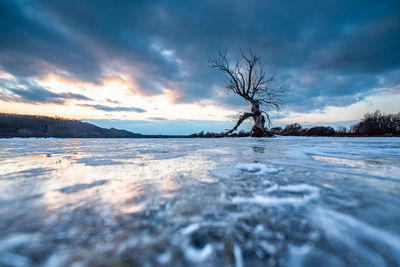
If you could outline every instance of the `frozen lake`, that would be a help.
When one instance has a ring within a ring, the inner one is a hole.
[[[0,266],[83,266],[189,266],[400,266],[400,138],[332,138],[281,137],[265,139],[243,138],[200,139],[0,139]]]

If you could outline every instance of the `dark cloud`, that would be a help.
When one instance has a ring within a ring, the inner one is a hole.
[[[121,102],[116,100],[114,100],[107,98],[106,101],[110,103],[117,104],[121,104]]]
[[[3,101],[12,102],[34,103],[55,104],[64,104],[68,100],[84,100],[88,101],[93,99],[81,94],[77,94],[69,92],[61,93],[56,93],[41,87],[31,82],[25,81],[7,81],[5,82],[0,80],[0,88],[3,88],[4,93],[0,95]]]
[[[22,76],[26,77],[46,74],[52,72],[63,74],[69,77],[75,77],[80,79],[97,81],[100,70],[100,61],[93,53],[91,49],[83,44],[65,28],[65,25],[61,25],[52,19],[51,15],[31,7],[27,1],[14,1],[6,0],[0,2],[0,67],[16,76]]]
[[[358,27],[350,28],[344,31],[342,39],[339,42],[333,43],[327,48],[314,54],[320,58],[315,65],[320,69],[354,73],[363,73],[374,74],[388,70],[399,68],[400,56],[400,38],[394,34],[400,32],[400,16],[395,17],[389,16],[378,20],[372,21]]]
[[[290,86],[288,95],[286,99],[287,104],[293,111],[302,112],[311,111],[317,109],[322,109],[326,106],[330,105],[335,106],[345,106],[360,100],[364,97],[370,94],[373,89],[377,87],[383,86],[381,77],[379,76],[365,74],[335,73],[328,75],[323,71],[311,71],[307,72],[298,72],[293,76],[288,78],[288,82]]]
[[[239,97],[217,93],[217,88],[222,86],[222,75],[208,67],[207,58],[216,55],[218,50],[227,47],[235,54],[239,47],[251,47],[263,57],[269,69],[277,72],[278,76],[287,77],[287,82],[292,91],[286,108],[304,111],[323,108],[328,105],[343,105],[353,103],[376,87],[396,86],[396,76],[389,73],[396,73],[400,68],[400,2],[396,0],[380,1],[322,1],[300,0],[285,2],[276,0],[268,1],[211,1],[108,1],[104,0],[72,1],[17,1],[5,0],[0,2],[0,68],[18,77],[35,77],[54,72],[72,79],[98,82],[107,71],[128,73],[140,86],[139,90],[145,94],[158,94],[165,88],[175,91],[179,102],[190,102],[208,100],[231,106],[243,104]]]
[[[12,92],[22,99],[23,101],[41,103],[52,103],[63,104],[66,99],[85,100],[91,100],[91,99],[81,94],[67,93],[55,93],[39,87],[31,87],[28,89],[11,89],[10,91]]]
[[[135,112],[142,113],[146,112],[146,110],[141,108],[133,107],[112,107],[103,105],[99,105],[81,104],[77,104],[80,106],[84,107],[88,107],[99,110],[104,111],[122,111]]]

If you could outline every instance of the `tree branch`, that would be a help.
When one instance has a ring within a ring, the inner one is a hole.
[[[234,128],[221,136],[225,136],[235,131],[244,120],[251,116],[256,117],[260,115],[260,110],[266,116],[269,126],[271,122],[269,115],[266,111],[273,109],[279,110],[284,104],[283,97],[287,94],[286,85],[281,82],[276,80],[275,74],[266,74],[261,58],[254,52],[250,49],[244,51],[240,48],[240,55],[236,62],[230,64],[230,62],[227,56],[227,49],[223,54],[220,50],[217,58],[210,58],[209,61],[211,67],[216,68],[224,73],[225,83],[225,88],[240,96],[245,100],[251,103],[253,108],[257,105],[258,114],[254,113],[246,113],[240,117]],[[257,123],[255,119],[256,128],[264,128],[263,124]]]
[[[219,137],[223,137],[228,135],[233,132],[240,126],[242,122],[248,118],[253,116],[253,113],[244,113],[239,119],[234,127],[230,130],[220,135],[219,136]]]

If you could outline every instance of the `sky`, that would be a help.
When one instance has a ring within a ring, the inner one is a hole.
[[[224,89],[223,75],[209,66],[208,59],[217,55],[218,51],[227,49],[232,59],[236,57],[240,48],[253,50],[262,58],[267,74],[273,74],[287,85],[288,94],[285,98],[286,103],[279,112],[271,111],[272,127],[296,122],[306,126],[320,125],[347,126],[361,119],[364,113],[379,110],[387,113],[400,112],[400,1],[303,0],[283,1],[236,1],[220,0],[189,1],[179,0],[141,1],[75,0],[65,1],[43,0],[0,0],[0,112],[54,116],[84,120],[103,127],[115,127],[146,134],[187,134],[203,131],[220,132],[233,126],[238,115],[250,108],[240,97]],[[251,120],[242,128],[251,129]]]

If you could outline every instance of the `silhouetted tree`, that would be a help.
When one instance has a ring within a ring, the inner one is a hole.
[[[328,126],[317,126],[309,129],[307,129],[306,134],[308,136],[334,136],[336,132],[335,131],[332,127]]]
[[[226,49],[224,53],[220,51],[217,57],[209,59],[210,67],[215,68],[223,72],[225,76],[225,88],[238,95],[251,104],[251,112],[247,112],[240,116],[235,126],[230,130],[224,133],[223,136],[228,135],[236,130],[244,120],[252,117],[254,121],[254,125],[251,131],[251,136],[255,137],[270,136],[265,128],[266,116],[268,124],[270,124],[270,119],[267,111],[274,109],[279,110],[284,103],[283,98],[286,92],[286,88],[282,82],[277,82],[274,75],[267,75],[264,70],[264,66],[260,57],[250,49],[244,52],[242,49],[239,58],[233,63],[228,59]]]
[[[282,134],[283,130],[281,127],[275,127],[270,129],[271,134],[275,135],[279,135]]]
[[[300,131],[302,130],[302,126],[301,125],[297,123],[293,123],[293,124],[286,125],[282,133],[282,135],[288,136],[293,135],[299,135]]]
[[[336,134],[337,132],[337,134],[342,136],[347,134],[347,128],[343,126],[337,126]]]
[[[356,135],[368,136],[379,135],[400,135],[400,113],[394,114],[386,114],[382,113],[378,110],[373,113],[368,113],[364,114],[364,118],[360,122],[355,125],[351,126],[351,132]]]

